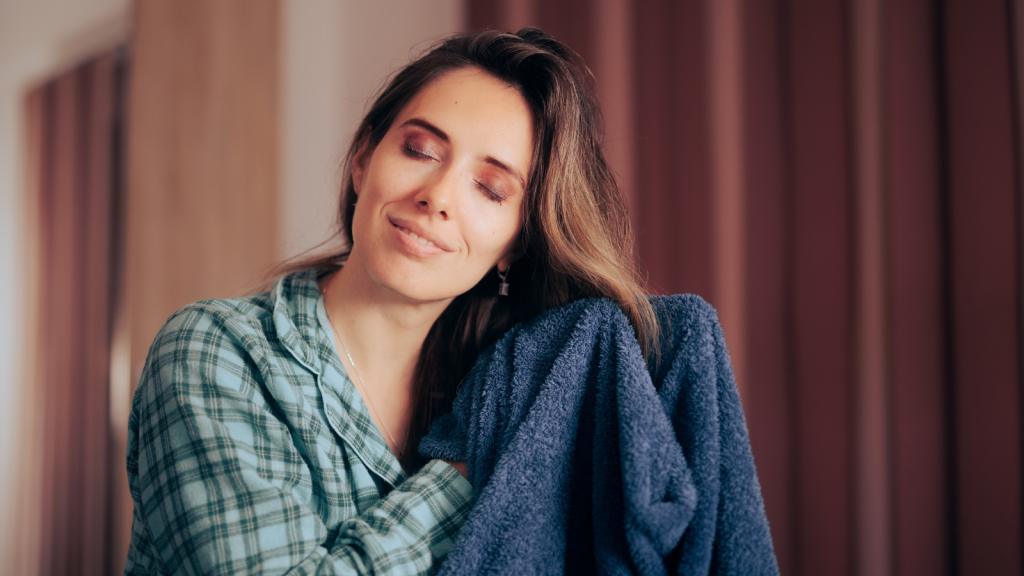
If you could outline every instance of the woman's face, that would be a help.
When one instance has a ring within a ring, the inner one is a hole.
[[[500,271],[506,269],[518,250],[517,240],[521,227],[521,208],[532,155],[533,120],[527,104],[519,92],[474,67],[450,71],[424,87],[402,110],[381,142],[370,154],[363,148],[353,159],[352,176],[358,198],[351,228],[354,242],[348,265],[359,263],[376,285],[418,302],[449,300],[473,287],[496,263]]]

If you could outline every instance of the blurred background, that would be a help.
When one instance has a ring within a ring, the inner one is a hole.
[[[131,512],[125,473],[124,450],[128,405],[150,342],[169,313],[195,299],[244,295],[272,265],[330,238],[342,155],[368,98],[388,74],[447,33],[490,27],[541,26],[580,52],[594,73],[607,120],[606,152],[629,201],[651,292],[697,292],[718,307],[735,365],[780,566],[785,575],[1021,574],[1024,513],[1021,472],[1024,281],[1024,14],[1021,0],[374,0],[0,0],[0,302],[0,570],[4,574],[118,574],[123,569]]]

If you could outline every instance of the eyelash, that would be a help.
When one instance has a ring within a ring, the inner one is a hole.
[[[480,190],[491,200],[501,205],[502,205],[504,198],[503,196],[497,194],[478,181],[474,181]],[[419,151],[408,145],[404,145],[404,151],[408,156],[419,159],[437,160],[434,157]]]
[[[432,156],[424,153],[420,151],[415,149],[408,145],[403,148],[407,155],[415,158],[435,160],[437,159]]]
[[[504,198],[503,196],[497,194],[488,188],[478,181],[475,181],[476,185],[480,188],[489,199],[502,205]]]

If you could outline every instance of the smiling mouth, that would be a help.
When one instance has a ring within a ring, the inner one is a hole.
[[[438,248],[443,250],[443,248],[436,246],[435,243],[420,236],[419,236],[410,230],[396,223],[392,222],[393,225],[401,231],[401,233],[409,237],[418,243],[425,246]]]
[[[413,232],[403,227],[398,226],[401,232],[409,236],[419,243],[428,246],[435,247],[434,243],[422,237],[418,236]]]

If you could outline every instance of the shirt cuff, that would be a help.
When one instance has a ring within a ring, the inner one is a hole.
[[[432,555],[436,558],[446,555],[451,548],[459,532],[467,520],[475,498],[473,488],[467,479],[453,467],[442,460],[435,459],[427,463],[419,472],[408,478],[400,490],[422,493],[436,521],[428,534],[428,544]]]

